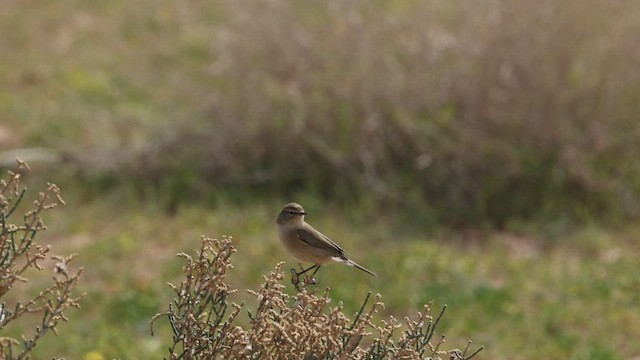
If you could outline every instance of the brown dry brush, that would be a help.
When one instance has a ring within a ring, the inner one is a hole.
[[[304,288],[293,296],[285,294],[284,275],[281,263],[277,264],[274,270],[264,277],[265,281],[257,291],[248,291],[258,299],[258,306],[253,310],[248,310],[250,325],[246,328],[234,324],[244,305],[229,302],[229,296],[235,292],[225,281],[227,271],[232,267],[231,256],[236,250],[230,237],[215,239],[204,237],[195,257],[183,253],[177,254],[187,262],[183,269],[186,277],[178,286],[169,284],[177,295],[166,311],[155,315],[150,324],[152,336],[156,320],[163,316],[168,318],[174,336],[169,349],[169,359],[221,359],[238,358],[243,359],[416,359],[469,359],[476,355],[482,348],[470,353],[470,341],[463,350],[443,350],[444,336],[435,337],[436,327],[444,312],[445,308],[435,318],[428,314],[431,307],[425,304],[424,311],[418,313],[417,319],[404,318],[405,331],[400,331],[401,322],[392,317],[377,324],[374,320],[375,313],[384,308],[380,295],[376,295],[373,303],[369,307],[370,293],[352,320],[344,314],[342,304],[332,307],[328,287],[320,297]]]
[[[27,320],[22,316],[28,314],[40,316],[39,323],[31,334],[22,334],[20,339],[4,336],[0,338],[0,359],[29,359],[29,353],[36,345],[38,341],[51,331],[57,335],[57,326],[60,321],[68,321],[64,311],[72,307],[79,308],[79,302],[82,296],[75,294],[74,290],[82,272],[82,268],[73,273],[68,270],[68,265],[77,255],[59,256],[51,254],[49,245],[44,246],[35,242],[36,235],[46,229],[42,217],[43,213],[64,204],[58,186],[49,183],[44,191],[40,192],[31,209],[26,212],[21,221],[14,221],[13,216],[24,198],[27,189],[20,185],[21,173],[30,169],[25,162],[19,160],[16,172],[9,171],[6,179],[0,179],[0,330],[4,334],[16,320],[23,322]],[[16,298],[11,291],[18,283],[28,283],[25,273],[30,269],[45,270],[41,263],[48,260],[56,260],[51,284],[32,297]]]

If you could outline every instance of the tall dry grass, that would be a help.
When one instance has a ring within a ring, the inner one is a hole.
[[[209,120],[182,129],[161,148],[159,159],[183,155],[188,166],[196,165],[199,175],[219,184],[267,185],[281,191],[292,188],[314,188],[324,194],[341,196],[371,192],[388,201],[422,208],[425,203],[442,222],[490,222],[499,225],[514,219],[563,215],[580,219],[612,212],[625,215],[638,214],[637,200],[640,193],[640,168],[636,160],[640,152],[640,126],[637,121],[640,71],[636,67],[640,54],[633,45],[638,39],[639,7],[631,1],[613,3],[597,0],[578,3],[558,2],[497,1],[468,3],[396,1],[386,5],[355,1],[333,1],[301,5],[279,0],[226,4],[227,19],[221,22],[211,43],[216,55],[209,70],[215,100],[210,105]]]
[[[637,215],[640,190],[640,126],[636,119],[640,111],[639,41],[640,9],[635,1],[586,0],[581,2],[527,1],[452,2],[439,0],[375,2],[338,0],[300,3],[282,0],[196,3],[149,11],[149,22],[137,21],[139,28],[108,26],[103,17],[95,28],[100,40],[133,65],[132,69],[112,63],[107,71],[119,74],[109,87],[132,86],[135,90],[125,97],[142,98],[141,103],[166,110],[166,118],[152,121],[158,112],[126,112],[108,100],[107,109],[116,109],[112,120],[97,126],[77,122],[99,148],[101,138],[112,138],[105,155],[87,157],[86,148],[74,152],[67,142],[61,141],[81,165],[106,163],[100,176],[121,181],[132,179],[145,190],[150,182],[163,193],[203,196],[220,187],[260,188],[278,192],[311,191],[336,198],[373,195],[374,200],[423,210],[439,223],[490,223],[501,226],[518,219],[565,217],[583,219],[604,216],[617,218]],[[119,38],[113,46],[108,40],[110,35]]]

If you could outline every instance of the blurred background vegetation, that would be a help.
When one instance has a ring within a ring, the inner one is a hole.
[[[31,163],[31,182],[56,181],[69,205],[48,219],[53,247],[80,253],[87,296],[83,309],[61,334],[38,351],[76,358],[144,358],[165,353],[161,337],[148,337],[148,319],[165,306],[170,294],[164,284],[179,275],[180,262],[172,254],[196,248],[200,234],[234,236],[239,246],[232,278],[240,289],[256,286],[279,259],[290,260],[277,243],[272,219],[286,201],[300,201],[310,213],[309,220],[349,250],[371,244],[369,253],[352,253],[354,259],[382,276],[368,280],[338,268],[323,269],[320,279],[348,309],[355,309],[369,289],[383,293],[388,313],[405,316],[427,300],[451,305],[442,329],[454,339],[472,338],[486,346],[486,358],[582,358],[613,359],[640,356],[638,311],[640,287],[637,266],[640,183],[640,4],[631,0],[535,1],[367,1],[345,0],[294,2],[285,0],[88,2],[69,0],[46,2],[7,0],[0,5],[0,163],[9,168],[17,155]]]

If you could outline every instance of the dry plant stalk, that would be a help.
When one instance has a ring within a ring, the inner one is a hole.
[[[248,291],[259,299],[256,309],[248,312],[250,319],[250,326],[246,328],[233,324],[244,304],[230,303],[231,311],[226,315],[229,309],[228,296],[235,292],[225,283],[226,271],[232,267],[230,257],[236,251],[229,236],[220,240],[203,237],[201,246],[194,258],[182,253],[177,255],[186,259],[187,263],[183,269],[187,278],[178,286],[169,284],[177,295],[167,311],[157,314],[151,321],[151,335],[157,319],[164,316],[168,317],[173,333],[173,342],[169,348],[169,359],[176,359],[443,359],[470,359],[480,351],[482,347],[469,354],[470,341],[463,350],[441,350],[444,335],[433,341],[436,327],[444,312],[444,307],[436,319],[428,315],[429,305],[425,307],[416,320],[405,318],[406,330],[399,334],[395,331],[402,326],[394,317],[377,325],[374,320],[375,313],[384,308],[379,293],[371,306],[367,307],[371,293],[366,298],[360,309],[352,320],[345,315],[341,304],[332,308],[328,287],[320,297],[308,291],[306,281],[298,293],[292,296],[285,293],[283,263],[277,264],[274,270],[264,277],[265,281],[257,291]]]
[[[186,278],[179,286],[169,284],[176,294],[174,301],[169,307],[168,311],[155,315],[151,322],[151,335],[156,318],[167,315],[174,334],[173,343],[169,350],[171,359],[184,359],[205,358],[212,355],[214,351],[222,347],[229,346],[225,343],[229,338],[228,332],[231,324],[239,312],[241,307],[235,305],[230,315],[224,320],[228,307],[227,299],[228,295],[234,292],[225,282],[226,270],[231,267],[230,256],[236,251],[229,241],[221,241],[203,237],[200,249],[196,251],[196,259],[185,253],[179,253],[178,256],[186,259],[187,263],[183,268]]]
[[[49,184],[33,203],[33,207],[25,213],[22,222],[15,224],[9,221],[23,199],[27,189],[20,186],[20,173],[29,170],[28,164],[18,159],[17,172],[8,171],[8,179],[0,179],[0,301],[0,330],[6,329],[8,325],[19,319],[26,314],[36,314],[42,318],[31,335],[22,334],[20,340],[8,337],[0,337],[0,359],[26,359],[38,341],[50,331],[56,334],[58,321],[68,321],[64,311],[71,307],[80,308],[79,301],[82,296],[74,296],[74,291],[82,271],[82,267],[74,273],[69,272],[68,265],[76,256],[75,254],[65,257],[50,254],[50,247],[41,245],[35,242],[35,236],[40,232],[46,230],[42,217],[43,212],[64,204],[58,186]],[[10,298],[6,301],[7,295],[16,284],[29,282],[24,273],[30,269],[44,270],[40,263],[49,258],[57,261],[52,279],[53,283],[32,298],[23,300]]]

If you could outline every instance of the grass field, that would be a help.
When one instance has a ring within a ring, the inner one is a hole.
[[[519,358],[625,359],[638,355],[640,349],[635,341],[640,320],[636,310],[640,281],[637,276],[638,227],[630,227],[613,231],[591,227],[552,236],[506,233],[442,233],[428,236],[416,231],[404,231],[374,214],[353,215],[354,209],[342,210],[313,205],[308,219],[342,244],[357,260],[375,270],[380,277],[372,278],[351,268],[335,266],[323,268],[318,277],[322,286],[331,287],[333,302],[344,302],[348,314],[354,313],[368,291],[382,294],[386,307],[384,313],[400,317],[415,314],[424,303],[433,301],[436,308],[448,304],[448,310],[439,330],[447,335],[447,344],[462,347],[468,338],[486,346],[480,358],[510,359]],[[58,253],[80,253],[78,265],[86,267],[80,290],[87,293],[81,310],[70,311],[70,323],[60,326],[60,335],[45,338],[33,354],[37,358],[52,354],[72,358],[100,354],[105,358],[138,359],[163,356],[168,339],[168,324],[162,324],[160,334],[152,338],[148,332],[149,318],[167,306],[171,293],[165,282],[177,282],[181,263],[174,253],[196,249],[200,234],[212,236],[233,235],[238,248],[229,282],[239,290],[233,301],[256,302],[243,289],[257,289],[264,275],[279,261],[287,261],[287,268],[295,265],[279,244],[273,220],[282,202],[258,202],[240,207],[228,204],[213,208],[201,206],[185,207],[172,217],[154,203],[123,205],[117,196],[81,203],[72,196],[67,206],[51,214],[47,220],[50,230],[41,236]]]
[[[26,176],[30,202],[47,181],[57,182],[67,203],[44,217],[49,229],[37,237],[59,254],[78,253],[74,267],[85,267],[79,290],[86,293],[81,309],[68,311],[69,322],[59,326],[59,336],[46,336],[33,352],[33,358],[102,359],[145,359],[166,357],[170,334],[167,322],[160,322],[157,336],[149,336],[150,317],[168,307],[172,293],[166,283],[180,281],[182,261],[174,255],[196,249],[202,236],[232,235],[237,248],[229,281],[238,291],[232,301],[256,304],[246,289],[256,289],[278,261],[286,261],[285,270],[296,265],[277,240],[274,219],[285,202],[298,201],[310,212],[307,220],[343,246],[354,260],[379,274],[374,278],[348,267],[326,266],[319,273],[320,288],[330,287],[333,304],[344,303],[346,315],[355,313],[368,292],[380,293],[386,306],[381,316],[411,317],[427,302],[449,306],[438,331],[447,334],[447,347],[464,347],[468,338],[485,347],[477,359],[634,359],[640,357],[640,273],[638,269],[640,197],[639,54],[636,49],[640,11],[635,1],[589,0],[583,3],[504,1],[481,3],[398,0],[372,3],[340,0],[299,4],[283,0],[247,2],[201,1],[182,3],[150,1],[97,3],[69,0],[46,3],[6,0],[0,6],[0,167],[10,168],[18,155],[31,162],[32,172]],[[9,304],[51,278],[46,269],[1,298]],[[32,325],[0,330],[0,336],[17,336]],[[247,325],[249,318],[243,313],[238,321]]]

